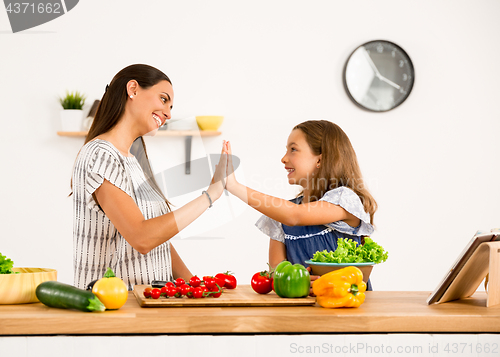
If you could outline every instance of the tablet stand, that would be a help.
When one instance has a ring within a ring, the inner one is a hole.
[[[500,241],[498,242],[489,242],[481,243],[450,285],[438,303],[469,297],[475,292],[483,279],[489,274],[489,285],[487,293],[487,297],[486,306],[489,307],[500,304]]]

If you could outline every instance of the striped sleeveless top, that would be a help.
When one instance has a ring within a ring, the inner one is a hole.
[[[83,146],[78,155],[74,166],[72,175],[74,222],[73,228],[74,266],[74,285],[83,289],[93,280],[102,278],[108,267],[112,268],[116,276],[121,278],[131,291],[136,284],[149,284],[153,280],[172,280],[172,271],[170,253],[170,245],[168,241],[153,249],[148,254],[142,254],[137,251],[125,240],[95,201],[92,195],[105,179],[133,198],[146,220],[168,213],[168,209],[164,200],[149,184],[139,163],[135,157],[127,157],[121,154],[110,142],[100,139],[96,139]]]

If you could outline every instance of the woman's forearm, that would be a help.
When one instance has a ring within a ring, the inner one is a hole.
[[[112,184],[105,180],[101,186],[95,191],[96,197],[103,210],[115,227],[133,248],[143,254],[147,253],[152,249],[173,237],[197,218],[209,207],[210,203],[207,197],[203,194],[175,211],[150,219],[145,219],[135,202],[130,196]],[[215,194],[213,200],[219,198]]]

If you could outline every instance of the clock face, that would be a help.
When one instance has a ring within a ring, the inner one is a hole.
[[[363,108],[371,111],[380,112],[391,110],[404,102],[411,92],[414,82],[415,77],[413,65],[410,58],[402,48],[393,43],[386,41],[378,40],[366,43],[358,47],[351,55],[346,63],[344,71],[344,85],[348,94],[355,104]]]

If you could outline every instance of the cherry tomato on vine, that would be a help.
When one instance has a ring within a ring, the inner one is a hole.
[[[177,288],[175,286],[171,286],[167,288],[167,296],[172,297],[174,297],[175,296],[177,292]]]
[[[179,287],[179,288],[181,295],[186,295],[192,291],[192,287],[186,284],[184,284]]]
[[[175,286],[179,287],[184,284],[186,283],[184,279],[183,278],[179,278],[175,280]]]
[[[201,287],[196,287],[195,289],[194,287],[192,294],[194,298],[203,298],[203,288]]]
[[[217,298],[221,296],[222,292],[222,288],[220,286],[216,285],[209,291],[214,292],[214,294],[211,294],[212,297]]]
[[[169,287],[175,287],[175,284],[174,283],[169,281],[170,282],[168,282],[164,285],[168,288]]]
[[[273,290],[273,279],[267,271],[262,271],[264,272],[259,272],[254,274],[251,280],[251,285],[254,291],[260,294],[266,294]]]
[[[205,287],[209,290],[214,289],[212,288],[216,287],[216,283],[215,278],[211,277],[204,277],[204,283]]]
[[[152,297],[151,296],[151,292],[152,288],[145,288],[143,294],[146,298]]]
[[[182,294],[180,287],[176,287],[175,290],[176,288],[176,292],[174,296],[177,298],[182,298],[183,295]]]
[[[201,283],[201,279],[197,276],[194,276],[190,278],[189,283],[193,288],[199,287]]]
[[[157,299],[159,298],[161,293],[160,289],[156,288],[155,288],[151,290],[151,296],[153,299]]]

